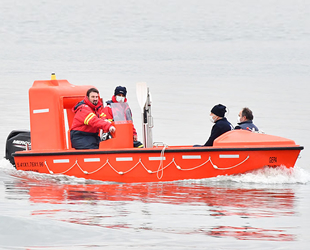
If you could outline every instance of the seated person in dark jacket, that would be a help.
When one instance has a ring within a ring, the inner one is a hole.
[[[218,104],[213,107],[211,111],[210,118],[211,122],[215,123],[213,127],[212,128],[211,134],[209,138],[205,144],[203,145],[206,146],[213,146],[213,143],[216,138],[228,131],[233,130],[233,127],[229,121],[224,117],[226,112],[226,106],[222,105],[223,104]]]
[[[259,131],[259,129],[254,125],[253,120],[253,114],[251,110],[249,108],[245,107],[239,112],[238,117],[238,125],[234,128],[237,129],[241,129],[253,131]]]

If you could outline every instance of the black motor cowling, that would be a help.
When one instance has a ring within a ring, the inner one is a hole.
[[[7,138],[6,145],[6,151],[5,158],[9,160],[12,165],[15,166],[15,164],[14,157],[11,155],[17,151],[31,150],[31,142],[30,131],[24,130],[13,130],[9,135]]]

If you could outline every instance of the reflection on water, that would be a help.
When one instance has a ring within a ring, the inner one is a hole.
[[[271,230],[259,228],[249,227],[251,226],[240,227],[220,226],[214,228],[208,232],[206,233],[209,235],[216,237],[233,237],[239,240],[258,240],[256,239],[262,240],[283,241],[292,241],[295,239],[294,235],[285,233],[285,230]]]
[[[146,230],[171,234],[197,234],[223,238],[232,237],[239,240],[293,241],[296,237],[288,228],[276,227],[283,216],[291,216],[295,214],[294,202],[295,196],[293,191],[288,188],[243,188],[231,182],[216,182],[208,181],[196,183],[192,182],[157,183],[137,184],[100,184],[94,183],[74,184],[61,184],[54,180],[38,180],[25,177],[18,178],[13,182],[5,183],[7,199],[28,199],[33,208],[30,216],[40,216],[81,225],[87,225],[121,230],[130,229],[137,231]],[[272,223],[256,226],[257,222],[264,218]],[[238,221],[238,226],[233,225]],[[47,208],[45,204],[50,204]]]

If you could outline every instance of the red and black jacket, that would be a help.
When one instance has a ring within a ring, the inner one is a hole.
[[[88,99],[87,95],[82,101],[78,103],[74,106],[73,111],[75,114],[71,128],[70,135],[71,139],[72,147],[78,149],[94,149],[99,147],[100,140],[98,134],[100,129],[103,129],[104,132],[108,132],[109,128],[111,127],[111,123],[106,120],[106,116],[103,111],[102,102],[99,100],[97,105],[92,104]]]

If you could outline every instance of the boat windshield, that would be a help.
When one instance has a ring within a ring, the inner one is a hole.
[[[132,121],[132,114],[130,109],[128,103],[112,103],[111,106],[112,111],[113,115],[114,122],[121,122]]]

